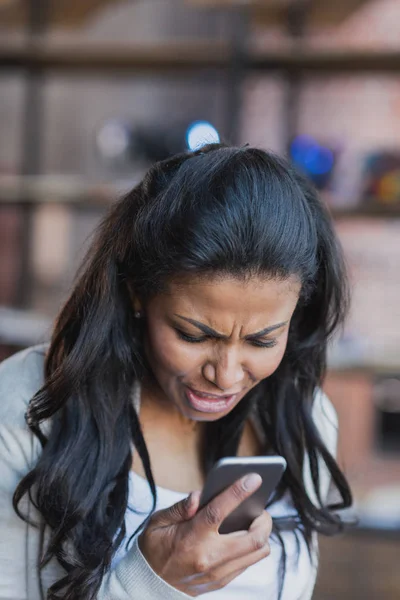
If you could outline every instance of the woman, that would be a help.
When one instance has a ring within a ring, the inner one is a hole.
[[[312,595],[316,571],[315,532],[334,534],[344,526],[333,510],[351,505],[351,492],[335,461],[336,425],[334,409],[320,390],[325,371],[327,341],[344,318],[347,304],[346,281],[342,258],[329,217],[312,188],[280,158],[257,149],[210,145],[199,151],[180,155],[155,165],[134,190],[114,206],[100,227],[75,286],[57,320],[50,347],[29,349],[2,363],[0,374],[1,446],[0,450],[1,530],[5,541],[0,556],[0,598],[30,599],[130,600],[190,598],[306,600]],[[244,532],[222,535],[217,532],[222,519],[261,484],[256,476],[240,481],[198,511],[199,494],[208,471],[221,456],[279,454],[286,458],[288,468],[266,511]],[[326,498],[330,483],[335,487],[341,501],[330,507]]]

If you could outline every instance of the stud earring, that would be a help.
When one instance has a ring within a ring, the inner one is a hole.
[[[137,320],[138,319],[142,318],[142,312],[140,311],[135,311],[134,316]]]

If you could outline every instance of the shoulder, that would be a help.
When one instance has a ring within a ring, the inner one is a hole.
[[[47,346],[42,345],[30,348],[18,353],[0,363],[0,488],[15,486],[21,476],[30,470],[37,458],[40,451],[40,446],[39,442],[29,429],[25,421],[25,413],[30,400],[43,384],[44,378],[44,362]]]
[[[43,384],[44,380],[44,362],[47,345],[41,345],[32,347],[17,353],[4,361],[0,365],[0,422],[11,425],[19,425],[30,400]]]

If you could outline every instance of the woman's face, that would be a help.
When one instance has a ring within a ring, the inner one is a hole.
[[[256,277],[244,282],[233,278],[199,279],[187,278],[170,284],[168,291],[153,298],[143,307],[146,319],[145,344],[146,354],[156,380],[157,397],[170,402],[183,417],[196,421],[211,421],[219,419],[232,410],[251,389],[277,369],[286,349],[290,321],[297,303],[301,286],[299,280],[294,276],[284,280],[274,279],[268,280]]]

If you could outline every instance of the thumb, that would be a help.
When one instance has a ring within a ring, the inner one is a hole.
[[[160,526],[167,526],[179,523],[191,519],[196,513],[198,509],[200,497],[200,491],[194,491],[187,497],[166,509],[158,511],[153,517],[153,524]]]

